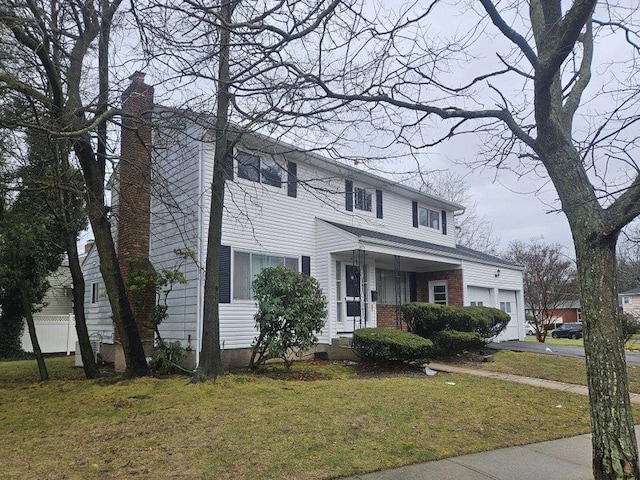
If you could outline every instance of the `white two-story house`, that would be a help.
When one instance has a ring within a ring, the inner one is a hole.
[[[328,301],[328,321],[318,336],[319,350],[359,328],[380,326],[403,327],[399,307],[409,301],[425,301],[449,305],[480,305],[498,307],[508,312],[513,319],[499,339],[521,339],[525,336],[522,269],[496,257],[456,245],[454,214],[463,207],[349,165],[301,150],[283,142],[254,133],[239,134],[227,161],[220,280],[220,335],[226,355],[248,351],[257,333],[253,316],[257,312],[251,289],[252,280],[265,266],[284,265],[317,278]],[[177,264],[187,279],[186,285],[177,285],[168,298],[169,316],[159,327],[164,340],[179,340],[197,364],[202,328],[205,259],[215,140],[205,121],[176,112],[155,113],[156,125],[151,172],[149,259],[156,268],[174,268]],[[106,344],[113,341],[113,328],[98,269],[99,261],[95,248],[85,262],[86,302],[90,333],[98,333]],[[193,259],[179,261],[175,249],[189,249]],[[127,212],[117,210],[117,192],[114,193],[114,224]]]

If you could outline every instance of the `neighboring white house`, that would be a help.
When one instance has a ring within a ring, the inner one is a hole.
[[[41,310],[33,315],[36,332],[42,353],[69,353],[75,351],[75,346],[77,339],[73,309],[72,280],[68,262],[66,257],[61,266],[47,277],[50,286],[43,299]],[[21,342],[22,349],[27,352],[33,352],[33,347],[27,326],[25,321]]]
[[[619,303],[621,306],[624,313],[627,313],[635,317],[640,317],[640,288],[635,288],[619,293]]]
[[[402,326],[398,306],[410,301],[427,301],[451,305],[480,305],[498,307],[509,313],[513,319],[498,340],[525,338],[522,269],[499,258],[455,245],[454,213],[464,207],[313,153],[303,152],[285,143],[255,133],[240,134],[225,167],[227,176],[223,224],[220,285],[220,336],[226,354],[249,348],[256,335],[251,282],[263,267],[283,264],[317,278],[328,301],[328,321],[319,336],[320,348],[362,326]],[[178,265],[188,281],[176,287],[169,297],[169,317],[159,326],[163,339],[180,341],[185,349],[192,350],[197,363],[202,327],[205,258],[215,143],[209,128],[182,116],[162,119],[154,137],[149,255],[155,268],[172,268]],[[99,258],[94,247],[83,265],[87,287],[85,301],[89,332],[99,334],[105,343],[114,342],[111,313],[99,272]],[[188,248],[196,261],[179,262],[174,250]],[[114,221],[127,213],[118,210],[118,192],[114,193]]]

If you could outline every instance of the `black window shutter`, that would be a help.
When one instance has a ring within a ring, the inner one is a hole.
[[[234,180],[233,159],[233,147],[231,142],[227,142],[227,153],[225,159],[225,179],[232,181]]]
[[[349,180],[345,180],[345,207],[347,211],[353,211],[353,181]]]
[[[412,205],[413,226],[413,227],[418,228],[418,205],[416,201],[414,201],[413,200]]]
[[[297,196],[297,163],[288,160],[287,165],[287,195],[296,198]]]
[[[220,246],[219,261],[219,303],[230,303],[231,293],[231,246],[222,245]]]
[[[442,213],[442,233],[445,235],[447,235],[447,218],[446,211],[443,210]]]
[[[383,217],[383,198],[382,191],[380,190],[376,190],[376,215],[378,219],[382,219]]]
[[[302,256],[302,273],[308,276],[310,276],[310,256]]]

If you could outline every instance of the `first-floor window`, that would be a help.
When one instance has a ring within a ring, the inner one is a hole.
[[[234,254],[233,279],[233,298],[239,300],[248,300],[253,298],[252,283],[255,278],[264,268],[282,265],[298,272],[298,258],[236,251]]]
[[[378,295],[377,304],[402,305],[409,302],[409,287],[410,285],[408,272],[397,272],[393,270],[376,269],[376,288]]]
[[[470,304],[470,306],[483,306],[483,301],[471,301]]]
[[[438,281],[436,282],[429,282],[430,288],[430,302],[443,305],[448,305],[447,289],[447,285],[446,281]]]
[[[93,282],[91,286],[91,303],[94,304],[98,303],[99,299],[99,283],[97,282]]]
[[[507,313],[511,313],[511,302],[500,302],[500,309],[505,312]]]

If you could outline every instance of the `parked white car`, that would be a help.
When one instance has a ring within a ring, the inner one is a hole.
[[[528,322],[525,322],[524,324],[525,334],[528,335],[526,336],[535,335],[535,329],[533,325]]]

